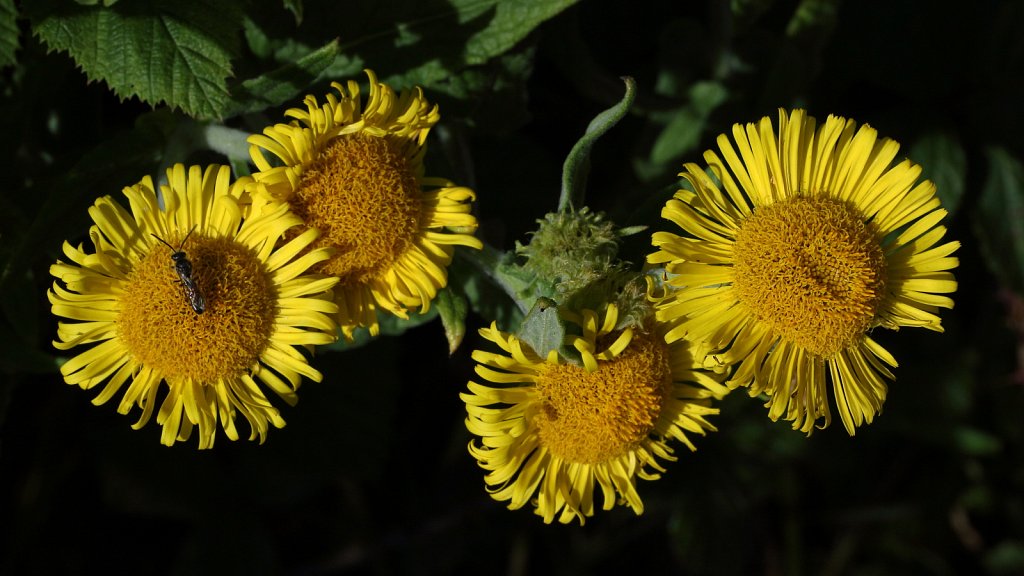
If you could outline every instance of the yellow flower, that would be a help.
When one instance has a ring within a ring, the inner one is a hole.
[[[809,433],[832,422],[826,384],[831,383],[839,414],[849,434],[881,410],[896,359],[868,335],[873,328],[922,327],[941,332],[938,308],[951,308],[956,282],[950,271],[959,263],[951,254],[960,246],[958,242],[939,243],[947,230],[939,223],[945,215],[930,181],[917,182],[922,169],[908,160],[892,165],[900,145],[890,139],[878,139],[876,130],[833,115],[820,127],[800,109],[789,114],[780,109],[778,138],[769,119],[733,128],[734,145],[724,133],[717,140],[722,156],[710,150],[703,155],[717,181],[696,164],[687,164],[682,175],[695,191],[680,190],[661,213],[685,231],[685,237],[661,231],[652,237],[659,250],[648,257],[649,263],[664,264],[676,291],[658,305],[657,318],[674,324],[666,337],[671,341],[684,338],[694,343],[706,366],[722,370],[737,365],[726,385],[749,387],[750,396],[767,393],[770,419],[793,420],[793,428]]]
[[[72,320],[59,323],[57,349],[66,350],[83,345],[92,345],[60,367],[66,382],[87,389],[106,383],[93,403],[103,405],[126,386],[117,411],[127,415],[135,405],[143,411],[134,428],[145,426],[155,409],[163,382],[168,387],[155,418],[163,426],[161,442],[167,445],[187,440],[198,425],[199,448],[212,448],[219,421],[230,440],[239,438],[234,421],[239,412],[251,425],[250,439],[264,441],[270,424],[279,428],[285,423],[262,389],[268,388],[293,405],[302,376],[318,381],[322,377],[296,348],[333,342],[337,328],[331,317],[337,307],[322,296],[338,280],[307,274],[309,267],[330,257],[327,249],[306,250],[318,234],[312,229],[277,247],[279,237],[302,222],[283,205],[243,221],[239,199],[241,184],[232,185],[228,167],[175,166],[168,171],[168,184],[161,186],[159,199],[150,177],[124,190],[131,209],[127,210],[108,196],[99,198],[89,212],[96,225],[89,230],[95,254],[65,242],[63,251],[69,263],[59,261],[50,268],[57,280],[48,294],[54,315]]]
[[[594,513],[595,483],[601,491],[605,511],[618,503],[629,505],[639,515],[644,506],[636,490],[636,479],[656,480],[665,469],[659,462],[675,460],[668,440],[676,439],[692,450],[696,449],[686,434],[701,434],[715,429],[704,417],[719,412],[710,406],[710,399],[728,391],[707,374],[696,371],[686,343],[666,344],[659,333],[615,329],[619,311],[610,304],[603,318],[588,309],[578,316],[563,314],[566,319],[579,326],[583,335],[567,337],[565,342],[580,352],[584,366],[559,362],[556,351],[541,359],[514,335],[498,331],[494,323],[480,334],[500,347],[505,354],[475,351],[476,373],[490,383],[468,382],[469,393],[460,394],[467,406],[467,429],[481,438],[468,449],[488,473],[484,479],[494,500],[509,501],[509,509],[518,509],[532,500],[536,512],[548,524],[556,518],[563,524],[578,518],[581,524]]]
[[[357,83],[351,80],[346,88],[334,82],[338,95],[330,94],[322,105],[312,95],[305,98],[306,109],[289,109],[285,115],[295,119],[290,123],[271,126],[249,139],[252,159],[256,167],[254,195],[276,202],[288,202],[306,224],[323,232],[316,245],[336,248],[334,257],[318,266],[317,271],[341,278],[334,295],[339,308],[338,321],[346,337],[351,338],[354,328],[366,325],[375,336],[378,332],[377,307],[405,319],[409,310],[427,311],[431,301],[447,282],[447,270],[456,244],[481,249],[481,243],[471,235],[478,225],[470,212],[474,192],[440,178],[424,177],[423,159],[427,134],[439,118],[437,107],[429,105],[419,88],[397,97],[388,86],[378,82],[373,72],[369,71],[370,94],[363,108]]]

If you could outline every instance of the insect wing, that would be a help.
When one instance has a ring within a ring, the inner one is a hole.
[[[181,281],[187,300],[196,314],[202,314],[205,310],[205,300],[201,293],[196,286],[195,281],[191,276],[182,276]]]

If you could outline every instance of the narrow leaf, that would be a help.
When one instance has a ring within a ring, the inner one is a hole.
[[[587,178],[590,167],[590,152],[597,140],[620,121],[628,112],[636,96],[636,82],[630,77],[621,78],[625,84],[625,93],[621,101],[600,113],[591,121],[585,133],[571,150],[563,166],[561,193],[558,206],[559,211],[583,208],[585,204],[584,198]]]
[[[468,303],[466,297],[458,293],[451,287],[447,287],[439,291],[434,303],[438,310],[449,346],[449,355],[454,354],[463,341],[466,330],[465,320],[468,312]]]

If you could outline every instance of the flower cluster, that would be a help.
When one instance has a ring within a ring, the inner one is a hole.
[[[53,314],[71,321],[59,323],[55,346],[61,350],[89,346],[60,367],[66,382],[88,389],[103,385],[93,402],[101,405],[123,391],[117,411],[127,415],[135,406],[142,410],[135,429],[147,424],[155,410],[164,445],[187,440],[198,426],[199,448],[212,448],[219,426],[232,441],[240,437],[234,421],[241,414],[251,427],[250,439],[265,440],[269,427],[285,426],[279,411],[267,397],[267,390],[292,405],[303,377],[319,382],[323,375],[309,364],[308,349],[336,341],[339,332],[350,338],[359,325],[377,332],[377,309],[405,318],[409,311],[425,311],[447,279],[446,270],[456,245],[479,247],[470,205],[475,193],[443,179],[424,176],[425,137],[440,117],[419,89],[397,96],[369,70],[370,92],[364,104],[354,81],[320,104],[310,95],[304,109],[287,110],[291,122],[276,124],[251,137],[254,174],[233,181],[227,166],[173,166],[159,187],[148,176],[124,190],[127,208],[105,195],[90,210],[92,252],[65,242],[63,260],[50,267],[56,280],[49,294]],[[280,161],[271,166],[267,154]]]
[[[572,208],[574,193],[541,221],[529,244],[502,258],[476,259],[527,315],[517,332],[504,332],[494,323],[479,332],[501,352],[473,351],[477,378],[461,396],[466,406],[470,454],[486,472],[485,483],[492,497],[515,509],[529,505],[546,522],[573,522],[619,505],[643,513],[636,481],[657,479],[676,458],[675,441],[693,452],[697,438],[715,430],[716,401],[738,387],[765,400],[770,420],[784,419],[806,434],[830,424],[834,409],[850,435],[881,412],[897,360],[872,336],[876,328],[922,327],[941,332],[939,309],[953,307],[957,242],[943,242],[945,213],[920,167],[907,160],[895,163],[899,145],[848,119],[831,116],[820,126],[802,111],[780,111],[778,119],[736,126],[703,155],[707,165],[688,163],[681,174],[686,183],[661,211],[675,229],[654,233],[643,272],[618,258],[619,240],[637,229],[618,229],[603,214]],[[369,95],[363,100],[358,83],[336,84],[322,102],[312,95],[279,122],[248,138],[254,173],[233,180],[227,166],[172,166],[163,184],[148,177],[124,189],[127,207],[104,195],[90,209],[92,251],[65,242],[65,260],[52,265],[51,311],[59,317],[57,349],[86,348],[60,366],[65,382],[89,389],[100,386],[95,405],[119,396],[118,412],[142,411],[134,427],[143,427],[155,413],[164,445],[188,440],[197,427],[199,448],[212,448],[219,429],[235,441],[240,415],[260,442],[285,421],[269,395],[294,405],[303,377],[319,382],[324,376],[310,364],[312,348],[364,332],[380,334],[379,313],[407,320],[410,313],[425,313],[446,283],[455,247],[478,249],[472,190],[424,173],[426,138],[440,116],[418,88],[398,95],[369,71]]]
[[[715,429],[704,418],[719,411],[710,402],[741,386],[752,396],[765,395],[771,420],[784,419],[806,434],[831,422],[828,388],[848,434],[880,413],[897,360],[869,335],[873,329],[915,326],[941,331],[938,309],[951,307],[958,242],[942,242],[944,216],[931,181],[917,182],[922,168],[905,160],[893,166],[899,146],[868,127],[831,115],[820,128],[802,111],[780,111],[777,137],[771,119],[733,128],[732,137],[718,136],[719,152],[705,152],[707,168],[690,162],[681,175],[690,186],[676,193],[661,212],[679,231],[653,233],[654,252],[648,256],[648,297],[654,312],[639,325],[622,328],[614,304],[599,312],[564,313],[570,326],[563,343],[579,352],[579,362],[566,364],[555,350],[541,357],[514,335],[498,331],[494,325],[480,333],[505,353],[474,352],[480,383],[469,382],[467,428],[480,439],[468,448],[484,470],[491,495],[514,509],[530,503],[545,522],[583,520],[594,513],[595,485],[602,490],[604,510],[623,503],[639,514],[643,509],[634,481],[659,477],[663,462],[674,458],[668,441],[674,438],[693,451],[692,437]]]

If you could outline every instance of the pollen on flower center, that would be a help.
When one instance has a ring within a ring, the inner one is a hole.
[[[541,399],[541,410],[537,417],[538,430],[542,444],[554,455],[569,462],[589,464],[607,462],[626,453],[637,446],[653,429],[665,402],[671,382],[671,373],[666,345],[652,335],[634,335],[627,349],[613,360],[600,362],[598,370],[589,373],[582,367],[570,364],[547,365],[536,381],[537,392]]]
[[[759,208],[741,224],[734,246],[735,268],[735,287],[741,300],[779,335],[820,357],[828,357],[849,346],[871,326],[885,292],[886,260],[877,238],[855,209],[843,201],[820,197],[797,197]]]
[[[395,263],[418,234],[422,197],[418,181],[405,154],[386,138],[357,133],[340,136],[331,142],[316,161],[304,170],[299,188],[291,199],[292,208],[309,226],[318,228],[322,233],[314,247],[329,246],[336,249],[335,256],[321,265],[319,271],[341,278],[342,284],[362,282],[380,275]]]
[[[192,265],[194,279],[206,302],[206,312],[196,315],[174,270],[170,249],[155,242],[149,253],[136,266],[124,286],[117,326],[125,345],[141,364],[153,368],[170,380],[188,378],[201,383],[215,383],[219,379],[236,377],[255,365],[273,333],[277,296],[270,278],[254,251],[230,239],[205,237],[197,233],[190,236],[186,246],[182,247]]]

